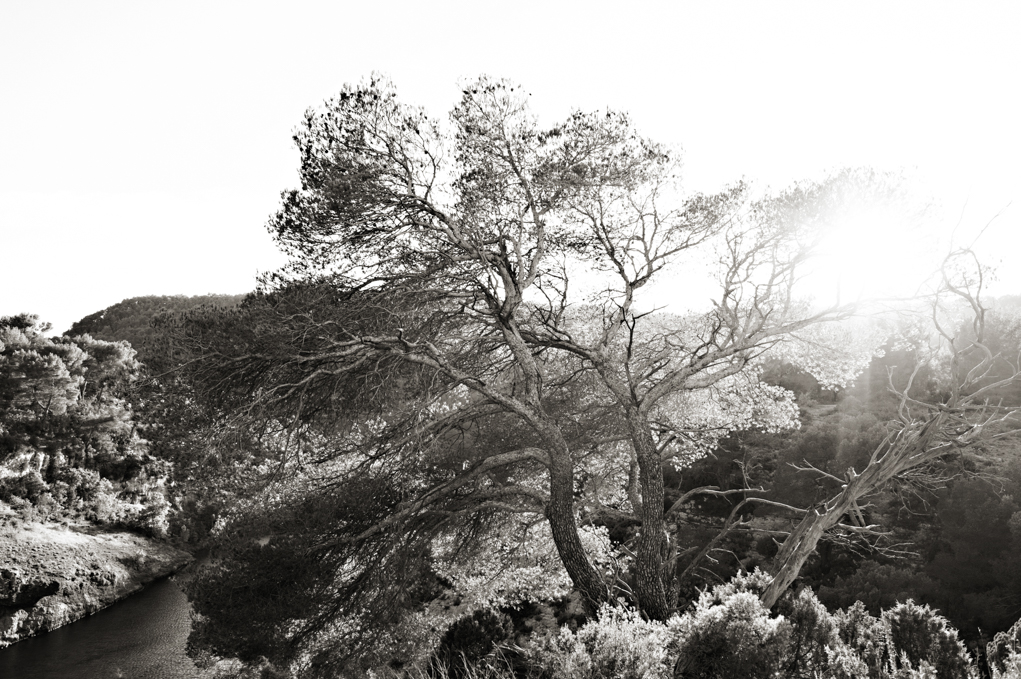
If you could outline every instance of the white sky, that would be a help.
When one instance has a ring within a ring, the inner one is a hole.
[[[972,233],[1014,200],[982,240],[988,255],[1002,260],[999,293],[1021,292],[1021,269],[1014,254],[1021,243],[1021,2],[554,2],[279,2],[137,2],[0,0],[0,315],[33,311],[61,332],[77,319],[128,297],[149,294],[239,293],[253,289],[256,274],[283,264],[263,226],[283,191],[297,184],[297,156],[289,137],[305,111],[376,69],[391,76],[403,98],[442,118],[459,97],[458,80],[486,73],[524,84],[541,119],[552,124],[574,109],[627,109],[643,134],[685,148],[689,187],[709,191],[742,177],[778,187],[846,164],[907,169],[956,221],[963,211],[962,233]],[[946,229],[934,221],[933,236]]]

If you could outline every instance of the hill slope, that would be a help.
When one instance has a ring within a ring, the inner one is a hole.
[[[234,307],[240,303],[246,295],[211,294],[196,296],[146,296],[130,298],[87,316],[74,323],[64,335],[72,337],[88,333],[95,339],[110,341],[127,340],[137,351],[141,348],[145,340],[152,336],[151,319],[162,312],[181,312],[202,306]]]

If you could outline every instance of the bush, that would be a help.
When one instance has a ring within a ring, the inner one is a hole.
[[[976,679],[979,673],[953,627],[933,610],[910,601],[896,605],[877,618],[871,615],[862,601],[831,615],[809,589],[782,597],[772,612],[762,606],[759,596],[769,581],[768,575],[758,571],[739,575],[709,591],[703,592],[691,610],[664,623],[644,620],[635,610],[603,606],[597,619],[574,631],[565,626],[558,633],[532,639],[516,658],[510,658],[500,640],[511,636],[511,624],[505,616],[484,610],[450,627],[433,659],[430,675],[471,679],[518,676],[533,679],[828,679]],[[1021,679],[1021,621],[1006,633],[1000,633],[988,649],[994,679]],[[436,663],[435,659],[460,657],[464,663]]]
[[[507,615],[490,609],[479,609],[469,616],[462,618],[449,627],[441,639],[430,664],[435,668],[444,668],[451,677],[461,677],[465,675],[469,666],[478,663],[500,645],[513,635],[513,626]]]
[[[782,662],[783,677],[811,679],[818,676],[822,670],[825,676],[830,676],[834,671],[830,666],[831,655],[843,644],[837,630],[836,622],[808,587],[796,595],[789,593],[780,599],[775,609],[777,613],[785,618],[790,626],[790,637]]]
[[[144,498],[144,507],[137,517],[138,527],[151,537],[165,539],[169,533],[170,523],[169,519],[171,506],[163,493],[157,490],[150,490]]]
[[[603,606],[597,619],[586,624],[575,633],[565,627],[559,635],[546,637],[526,651],[526,659],[530,665],[529,674],[547,679],[670,679],[674,674],[673,670],[677,656],[675,631],[670,627],[677,619],[667,624],[644,620],[633,610]]]
[[[792,632],[790,624],[784,618],[772,618],[755,593],[747,591],[720,592],[728,587],[724,585],[702,595],[691,613],[677,619],[673,625],[681,639],[676,676],[695,679],[724,679],[735,677],[768,679],[777,676],[781,669],[785,650],[789,645]]]
[[[66,466],[61,468],[54,474],[57,481],[67,486],[65,504],[70,508],[74,508],[80,500],[84,506],[93,504],[105,487],[109,488],[109,482],[104,486],[98,472],[94,470]]]
[[[991,675],[992,679],[1021,679],[1021,652],[1016,651],[1012,651],[1002,658],[1000,662],[995,666],[991,666]]]
[[[881,620],[870,615],[863,603],[859,600],[847,609],[838,611],[833,616],[839,637],[846,648],[863,663],[869,678],[878,679],[885,676],[886,640],[886,631]]]
[[[944,618],[926,606],[919,606],[910,599],[883,612],[881,619],[887,634],[887,647],[891,668],[895,672],[917,666],[921,668],[922,661],[930,662],[936,679],[957,679],[974,676],[974,670],[965,646],[958,638],[956,630]]]
[[[111,524],[119,521],[124,511],[124,507],[115,497],[112,485],[107,479],[100,479],[99,486],[94,498],[86,504],[86,518],[94,522]]]
[[[39,472],[33,469],[27,473],[17,476],[13,476],[0,479],[0,500],[12,504],[12,499],[19,498],[35,504],[42,494],[47,491],[48,487]]]
[[[1012,671],[1021,678],[1021,619],[1005,632],[998,632],[986,648],[988,662],[992,673],[1000,672],[1002,677],[1013,676],[1008,673]]]

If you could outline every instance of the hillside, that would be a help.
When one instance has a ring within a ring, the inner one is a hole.
[[[157,315],[166,312],[184,312],[198,307],[207,306],[230,308],[236,306],[244,299],[245,295],[210,294],[195,296],[176,295],[172,296],[145,296],[129,298],[111,306],[86,316],[73,324],[64,334],[71,337],[89,333],[93,338],[109,341],[128,341],[136,350],[140,349],[145,341],[152,336],[151,320]]]

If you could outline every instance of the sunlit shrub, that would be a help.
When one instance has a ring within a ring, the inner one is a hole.
[[[731,677],[743,677],[750,679],[775,677],[780,672],[785,650],[789,646],[792,632],[790,624],[781,617],[770,617],[769,610],[764,607],[756,594],[749,591],[738,591],[737,587],[722,586],[701,596],[692,612],[673,621],[671,626],[680,640],[678,670],[682,676],[694,679],[723,679]]]
[[[137,519],[138,526],[150,536],[158,538],[166,538],[169,532],[170,524],[169,520],[171,505],[163,494],[155,489],[147,493],[144,499],[144,506]]]
[[[46,520],[57,514],[61,509],[58,503],[50,492],[42,492],[36,499],[34,505],[39,516],[42,520]]]
[[[998,632],[987,646],[986,651],[990,670],[994,673],[994,677],[1015,678],[1021,679],[1021,619],[1005,632]]]
[[[95,502],[99,495],[105,488],[108,492],[112,485],[108,482],[104,485],[98,471],[76,467],[63,466],[54,474],[59,483],[67,484],[67,506],[74,507],[80,501],[87,506]]]
[[[919,606],[909,599],[883,612],[881,618],[887,637],[887,646],[892,670],[921,668],[922,661],[932,664],[935,679],[959,679],[976,675],[965,646],[958,638],[956,630],[945,619],[927,606]]]
[[[100,479],[99,487],[93,500],[86,505],[86,518],[101,523],[115,523],[121,518],[125,509],[115,496],[112,485],[107,479]]]
[[[846,609],[837,611],[833,616],[839,636],[845,647],[862,662],[867,671],[867,676],[873,679],[878,679],[885,676],[886,639],[885,628],[881,620],[869,614],[864,604],[859,601]]]
[[[668,679],[672,677],[676,658],[676,633],[673,628],[676,618],[667,624],[644,620],[634,610],[603,606],[597,619],[588,623],[575,632],[565,627],[559,634],[539,641],[529,650],[527,658],[532,674],[548,679]]]
[[[1005,656],[999,659],[996,665],[990,664],[991,675],[992,679],[1021,679],[1021,652],[1015,651],[1011,651]]]
[[[827,610],[818,600],[810,588],[805,588],[797,594],[788,594],[782,597],[774,611],[785,618],[790,626],[789,641],[782,660],[783,677],[812,679],[822,672],[827,676],[833,673],[829,666],[831,658],[843,658],[848,654],[841,654],[839,649],[843,644],[837,630],[837,625]]]

